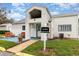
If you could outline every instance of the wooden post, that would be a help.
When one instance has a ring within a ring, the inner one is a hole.
[[[18,36],[19,43],[22,43],[22,36],[20,36],[22,35]]]

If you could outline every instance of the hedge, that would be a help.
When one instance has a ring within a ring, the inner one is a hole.
[[[11,32],[7,30],[0,30],[0,34],[5,34],[5,32]]]

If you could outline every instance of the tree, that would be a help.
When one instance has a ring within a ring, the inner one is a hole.
[[[0,24],[7,23],[12,23],[13,21],[13,19],[9,19],[7,18],[7,14],[8,12],[4,9],[1,8],[0,11]]]

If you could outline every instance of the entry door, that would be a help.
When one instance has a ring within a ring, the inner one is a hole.
[[[41,23],[37,23],[39,24],[36,24],[36,36],[37,38],[41,38],[41,30],[40,32],[41,28]]]
[[[64,38],[64,34],[62,33],[60,33],[59,36],[59,38],[63,39]]]

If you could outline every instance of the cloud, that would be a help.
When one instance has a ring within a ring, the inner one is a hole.
[[[12,9],[13,11],[21,13],[24,13],[25,9],[26,11],[25,4],[23,3],[12,3],[13,8]]]
[[[25,4],[23,3],[12,3],[12,6],[16,7],[25,6]]]
[[[79,7],[77,7],[73,9],[74,11],[79,12]]]
[[[52,11],[54,12],[50,12],[51,14],[52,15],[56,15],[61,14],[57,11]]]
[[[8,19],[9,18],[12,18],[17,21],[22,19],[25,18],[25,15],[23,15],[17,12],[12,11],[12,13],[7,14]]]
[[[57,5],[54,3],[49,3],[50,6]]]
[[[17,21],[22,19],[25,18],[25,13],[24,13],[26,9],[25,8],[25,4],[23,3],[13,3],[11,4],[13,8],[12,8],[10,13],[7,14],[8,19],[9,18],[12,18]]]
[[[69,8],[73,7],[77,5],[77,3],[57,3],[55,4],[62,8]]]
[[[13,11],[19,12],[23,12],[27,9],[19,7],[12,10],[15,10]]]
[[[73,11],[76,6],[77,8],[78,4],[79,3],[52,3],[48,5],[50,10],[53,11],[60,11],[60,12],[72,10]]]

